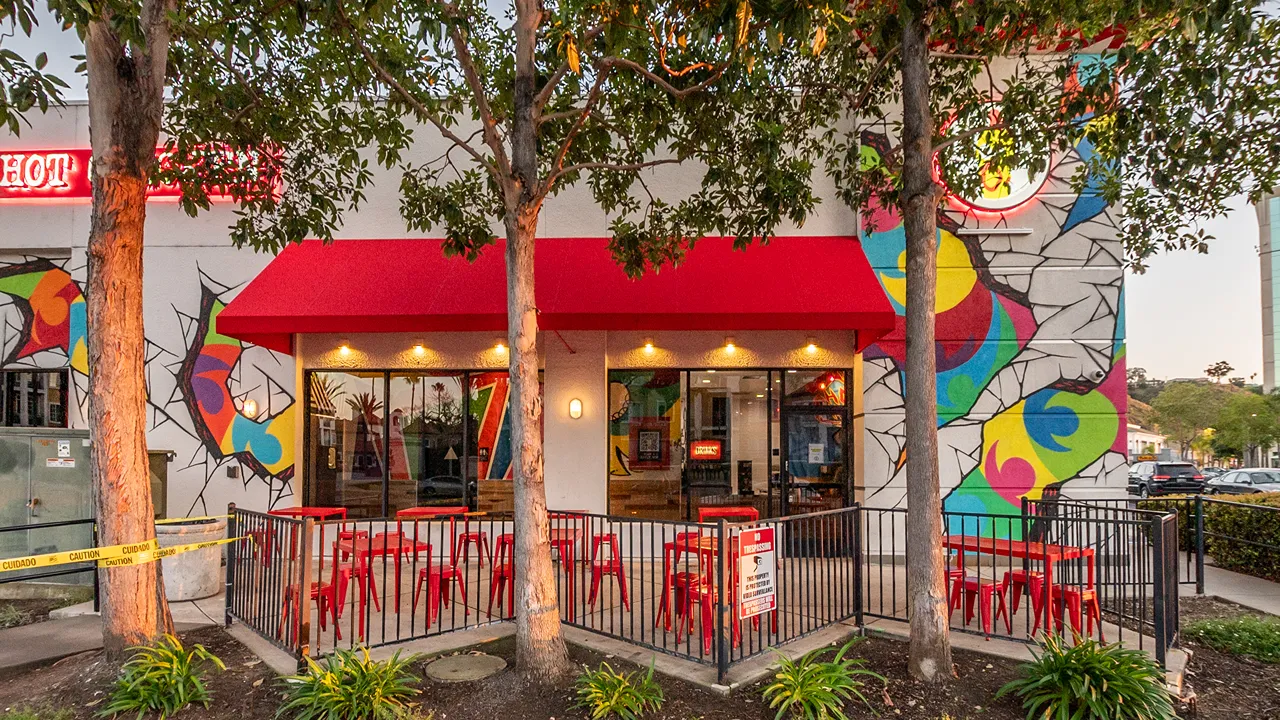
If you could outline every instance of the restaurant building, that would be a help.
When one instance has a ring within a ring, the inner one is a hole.
[[[850,505],[897,507],[905,503],[903,385],[904,233],[896,212],[859,217],[839,204],[828,186],[818,213],[801,229],[786,229],[769,244],[735,252],[724,238],[703,238],[680,267],[630,281],[607,254],[607,218],[579,191],[549,200],[542,214],[536,272],[548,505],[648,518],[689,518],[704,504],[754,505],[767,517]],[[163,512],[171,516],[212,514],[230,502],[256,510],[304,504],[346,506],[351,517],[379,517],[416,504],[465,504],[484,511],[511,508],[505,292],[501,241],[472,263],[442,256],[439,241],[407,234],[398,212],[398,176],[385,172],[360,211],[350,215],[333,245],[307,242],[272,256],[231,247],[226,229],[234,214],[229,202],[192,219],[158,188],[148,211],[144,282],[149,446],[171,452]],[[1098,195],[1073,193],[1067,182],[1090,147],[1056,156],[1042,175],[1014,172],[1008,183],[978,198],[949,197],[939,216],[937,341],[940,478],[947,509],[1005,513],[1054,484],[1080,494],[1114,494],[1126,485],[1126,409],[1122,255],[1113,212]],[[73,104],[16,136],[0,136],[0,331],[4,426],[87,426],[84,287],[89,220],[87,107]],[[869,129],[862,134],[869,153],[886,147],[886,136]]]

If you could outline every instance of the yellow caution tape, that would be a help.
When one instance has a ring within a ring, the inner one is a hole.
[[[135,566],[175,555],[247,539],[252,540],[248,535],[163,548],[159,548],[157,539],[141,543],[101,547],[0,560],[0,572],[24,570],[57,565],[97,561],[98,566],[106,568]]]
[[[106,568],[134,566],[156,561],[171,556],[247,539],[243,537],[229,538],[202,542],[164,548],[149,549],[141,552],[109,559],[100,560],[97,566]]]
[[[201,521],[223,519],[230,518],[230,515],[220,515],[216,516],[205,516],[197,517],[173,518],[154,521],[156,525],[180,523],[181,522],[196,522]]]
[[[0,572],[31,569],[56,565],[108,560],[158,549],[158,541],[153,539],[142,543],[125,544],[52,553],[0,560]]]

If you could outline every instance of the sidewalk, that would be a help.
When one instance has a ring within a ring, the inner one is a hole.
[[[65,657],[102,648],[101,618],[92,611],[92,601],[54,611],[49,620],[19,627],[0,630],[0,678],[8,677],[25,669],[49,664]],[[176,630],[182,631],[217,624],[224,610],[224,602],[221,595],[200,600],[174,603],[170,606]]]
[[[1280,615],[1280,584],[1208,565],[1204,566],[1205,595],[1218,597],[1271,615]],[[1195,585],[1181,585],[1182,596],[1195,596]]]

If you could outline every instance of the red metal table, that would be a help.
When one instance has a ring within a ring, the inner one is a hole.
[[[1044,566],[1044,592],[1042,608],[1046,628],[1052,627],[1053,617],[1054,565],[1062,561],[1084,559],[1087,565],[1087,581],[1089,589],[1095,585],[1095,549],[1073,546],[965,535],[948,534],[943,537],[944,549],[957,551],[957,568],[964,569],[964,553],[970,552],[1042,562]]]
[[[298,519],[311,518],[319,521],[323,521],[329,518],[347,519],[347,508],[343,507],[308,506],[298,506],[288,508],[282,508],[268,511],[268,515]],[[291,530],[290,546],[291,558],[296,557],[296,528]],[[324,526],[320,525],[319,548],[324,548]]]
[[[339,552],[352,554],[368,560],[375,556],[393,555],[395,566],[395,599],[397,611],[399,607],[401,580],[401,555],[417,555],[424,550],[430,562],[431,548],[429,543],[420,542],[397,533],[380,533],[370,538],[362,536],[338,541],[335,546]]]
[[[741,518],[751,521],[759,521],[759,510],[753,506],[703,506],[698,508],[698,522],[704,522],[709,519],[717,518]]]

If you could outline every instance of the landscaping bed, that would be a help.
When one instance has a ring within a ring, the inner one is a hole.
[[[856,644],[849,655],[865,660],[865,667],[887,677],[887,687],[869,677],[863,690],[871,703],[870,710],[852,702],[847,708],[851,718],[879,716],[910,720],[967,719],[1020,720],[1025,716],[1016,698],[994,699],[998,689],[1018,675],[1018,662],[955,650],[957,680],[940,687],[926,687],[907,678],[905,642],[869,637]],[[420,717],[441,720],[491,720],[495,718],[562,719],[586,718],[586,712],[574,707],[573,679],[551,688],[529,686],[511,669],[484,680],[461,683],[443,683],[425,679],[425,658],[416,661],[413,671],[420,678]],[[1180,717],[1204,720],[1273,720],[1280,717],[1280,666],[1223,653],[1190,640],[1186,643],[1194,652],[1186,683],[1198,695],[1194,705],[1179,707]],[[42,719],[89,720],[98,716],[115,676],[96,652],[70,657],[52,666],[26,673],[0,684],[0,720],[8,710],[34,709]],[[189,708],[178,715],[193,720],[273,720],[282,700],[280,681],[266,665],[222,629],[211,627],[182,634],[185,644],[201,643],[225,662],[227,671],[205,673],[213,700],[210,708]],[[765,683],[738,689],[728,697],[678,679],[656,676],[666,698],[661,710],[644,716],[658,720],[762,720],[775,717],[760,695]],[[1183,599],[1183,610],[1189,620],[1234,617],[1251,611],[1214,599]],[[571,657],[577,666],[595,668],[605,661],[623,673],[648,669],[580,647],[571,646]],[[513,661],[515,641],[509,637],[461,652],[481,651]]]
[[[1183,715],[1204,720],[1273,720],[1280,717],[1280,663],[1269,663],[1217,650],[1186,635],[1185,628],[1198,620],[1228,619],[1262,615],[1247,608],[1215,598],[1181,598],[1180,612],[1184,630],[1183,645],[1193,653],[1186,675],[1186,685],[1196,696],[1193,708],[1187,708]]]
[[[80,598],[54,598],[10,599],[0,600],[0,629],[22,626],[47,620],[51,611],[81,602]]]

